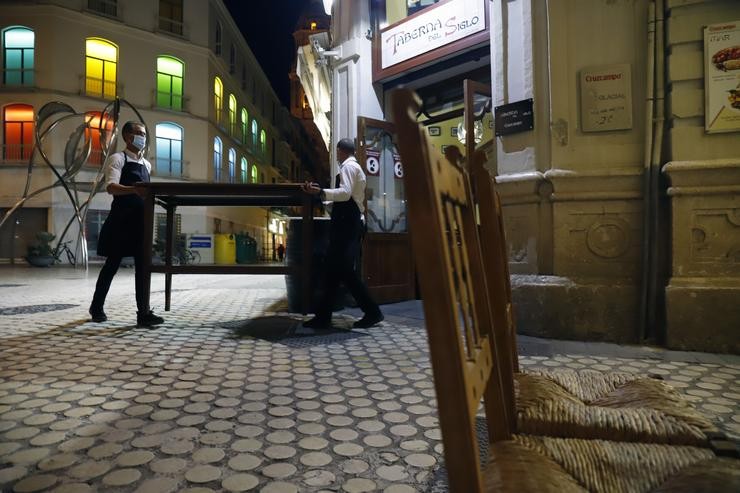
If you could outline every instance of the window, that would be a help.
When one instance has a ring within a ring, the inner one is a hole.
[[[313,21],[310,24],[310,30],[312,30],[312,31],[317,29],[317,22]]]
[[[88,9],[95,11],[95,12],[110,16],[117,17],[117,0],[88,0]]]
[[[222,142],[219,137],[215,137],[214,142],[214,153],[213,157],[214,177],[215,182],[221,182],[222,148]]]
[[[229,59],[229,73],[234,74],[236,70],[236,52],[235,47],[233,44],[230,46]]]
[[[251,167],[251,171],[250,182],[253,183],[257,183],[258,181],[258,169],[257,167],[254,163]]]
[[[241,140],[242,144],[246,145],[248,137],[248,123],[249,117],[246,108],[242,108],[241,113]]]
[[[246,158],[242,156],[240,164],[240,179],[241,183],[247,183],[248,181],[247,171],[248,169],[248,163]]]
[[[156,124],[156,172],[158,175],[182,177],[183,165],[182,157],[183,145],[183,131],[182,127],[176,124],[168,122]]]
[[[215,33],[215,49],[214,47],[215,54],[220,55],[222,51],[222,28],[220,22],[216,22]]]
[[[159,0],[159,29],[182,36],[183,34],[183,0]]]
[[[107,40],[96,38],[88,38],[86,41],[86,94],[97,97],[109,99],[114,99],[116,95],[117,59],[118,50],[117,46]]]
[[[217,124],[221,124],[222,111],[223,89],[223,85],[220,78],[216,77],[214,80],[214,99],[215,117]]]
[[[5,107],[3,113],[3,158],[7,161],[26,161],[30,158],[34,142],[34,111],[32,106],[24,104],[12,104]]]
[[[235,96],[232,93],[229,97],[228,111],[229,127],[229,131],[232,136],[235,136],[237,131],[237,104]]]
[[[105,133],[104,138],[109,139],[112,135],[113,124],[112,120],[106,120],[101,123],[101,112],[87,112],[85,118],[88,123],[89,127],[86,131],[86,138],[91,139],[91,152],[87,164],[93,166],[101,166],[104,162],[103,150],[101,142],[101,126]]]
[[[167,108],[175,110],[182,110],[183,94],[183,62],[173,57],[167,56],[160,56],[157,60],[157,106],[161,108]]]
[[[229,179],[229,183],[235,183],[235,179],[236,177],[235,173],[236,159],[236,153],[234,148],[230,148],[228,155],[228,165]]]
[[[263,155],[266,154],[266,133],[264,129],[263,128],[260,132],[260,150]]]
[[[4,30],[2,39],[3,43],[3,55],[4,64],[3,83],[7,85],[21,85],[32,86],[34,83],[34,44],[35,38],[34,33],[31,29],[19,26],[13,26]]]
[[[252,121],[251,129],[252,133],[252,149],[256,151],[257,147],[258,130],[258,126],[257,122],[254,118]]]
[[[242,66],[241,79],[241,89],[246,92],[247,86],[247,71],[246,66]]]

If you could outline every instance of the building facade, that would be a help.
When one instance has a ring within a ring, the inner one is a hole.
[[[706,52],[705,28],[732,32],[740,22],[740,3],[730,0],[566,0],[548,3],[534,0],[378,0],[366,1],[334,0],[332,10],[332,70],[332,135],[357,137],[361,147],[368,144],[369,128],[387,120],[389,91],[401,85],[417,90],[425,110],[418,120],[426,125],[430,140],[443,149],[452,144],[464,150],[461,121],[467,109],[463,102],[463,78],[489,87],[492,113],[475,132],[475,141],[490,148],[488,164],[502,197],[519,332],[539,336],[624,342],[652,342],[682,349],[739,352],[740,284],[738,201],[740,194],[740,137],[737,129],[715,133],[707,130],[705,79],[719,69],[724,80],[733,77],[731,69],[708,62],[718,56]],[[510,108],[520,108],[522,131],[492,131],[495,122],[503,125]],[[740,109],[726,105],[727,122]],[[367,165],[374,169],[376,154],[366,155]],[[392,190],[381,190],[385,199]]]
[[[138,109],[149,129],[148,158],[152,163],[152,180],[201,181],[228,183],[274,183],[299,180],[304,166],[316,159],[304,131],[281,103],[221,0],[197,2],[182,0],[126,0],[57,0],[25,2],[4,1],[0,14],[2,38],[3,79],[0,94],[3,151],[0,166],[0,211],[16,203],[25,184],[27,165],[33,143],[33,121],[39,108],[49,101],[60,101],[94,119],[116,97],[125,99]],[[248,233],[256,239],[263,258],[272,258],[274,244],[283,243],[283,217],[263,208],[246,209],[204,207],[179,210],[178,229],[180,233]],[[58,186],[33,198],[0,233],[0,258],[7,263],[25,255],[26,245],[37,231],[60,232],[71,216],[70,204]],[[110,207],[110,197],[104,193],[96,195],[87,214],[87,234],[90,252],[94,254],[97,233]],[[69,131],[50,132],[46,147],[55,165],[61,165]],[[91,182],[102,165],[100,145],[94,134],[92,154],[77,180]],[[43,165],[35,167],[32,190],[53,184],[54,177]],[[123,109],[120,122],[135,118],[133,112]]]

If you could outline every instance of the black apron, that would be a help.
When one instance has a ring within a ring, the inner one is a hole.
[[[329,255],[331,257],[349,257],[354,260],[359,254],[359,248],[363,230],[362,215],[360,210],[354,199],[351,197],[345,202],[332,202]],[[335,176],[335,188],[340,187],[340,173]]]
[[[142,252],[142,247],[144,220],[144,200],[137,194],[114,196],[110,212],[102,227],[98,241],[97,254],[101,256],[136,256]],[[122,169],[119,184],[126,186],[131,186],[138,182],[149,182],[151,178],[145,164],[127,160],[127,155],[123,153],[125,163]]]

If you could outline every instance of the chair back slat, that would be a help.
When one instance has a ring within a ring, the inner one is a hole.
[[[409,228],[423,302],[431,355],[446,462],[452,491],[469,493],[481,491],[483,487],[475,422],[482,397],[491,441],[510,439],[511,433],[510,421],[502,394],[501,377],[494,354],[492,319],[469,179],[466,171],[450,163],[427,143],[425,134],[416,121],[420,103],[411,91],[399,90],[392,94],[393,115],[399,139],[398,147],[404,164],[404,183],[407,196],[407,209]]]

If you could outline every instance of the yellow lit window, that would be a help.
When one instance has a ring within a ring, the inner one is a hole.
[[[223,86],[221,79],[217,76],[214,81],[214,99],[216,120],[219,124],[221,122],[222,112]]]
[[[229,97],[228,113],[229,123],[229,130],[231,135],[235,137],[237,130],[237,104],[235,96],[232,93]]]
[[[116,94],[117,60],[118,50],[117,46],[107,40],[96,38],[88,38],[86,41],[86,94],[93,96],[109,99],[114,99]]]
[[[316,30],[317,26],[317,23],[315,22],[311,22],[310,25],[310,30]]]

